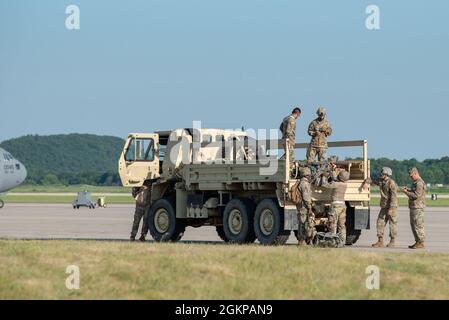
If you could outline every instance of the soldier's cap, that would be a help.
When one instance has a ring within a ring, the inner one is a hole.
[[[319,107],[317,111],[317,115],[326,115],[327,111],[325,107]]]
[[[388,167],[383,167],[381,171],[381,174],[386,174],[384,175],[392,176],[392,169]]]
[[[345,182],[349,180],[350,176],[348,171],[345,170],[341,171],[338,175],[338,180],[342,182]]]
[[[301,113],[302,112],[300,108],[299,107],[295,107],[292,111],[292,113]]]
[[[419,173],[419,170],[415,167],[414,167],[410,169],[409,172],[410,175],[414,173]]]

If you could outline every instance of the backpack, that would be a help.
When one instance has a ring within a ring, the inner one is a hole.
[[[302,198],[302,194],[301,194],[299,186],[300,186],[300,181],[298,181],[292,186],[288,193],[288,197],[290,201],[294,203],[296,205],[301,204],[303,199]]]

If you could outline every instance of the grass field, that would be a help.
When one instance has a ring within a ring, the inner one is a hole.
[[[130,195],[131,191],[130,188],[120,187],[80,185],[66,186],[43,186],[23,185],[16,188],[10,193],[1,197],[5,201],[11,203],[70,203],[74,200],[75,196],[67,195],[67,193],[71,193],[75,194],[77,192],[87,190],[92,193],[93,200],[107,193],[106,202],[112,204],[130,204],[134,203],[134,199]],[[441,199],[441,198],[436,201],[427,201],[427,206],[449,206],[449,199]],[[399,206],[408,206],[407,198],[399,198]],[[379,198],[376,197],[371,199],[371,205],[377,206],[379,203]],[[373,194],[378,196],[378,189],[373,188],[372,190]],[[16,194],[18,193],[28,193],[26,194]],[[35,195],[31,193],[40,193]],[[44,194],[48,192],[48,196]],[[56,193],[62,193],[59,195]],[[449,192],[444,193],[448,194]]]
[[[63,195],[20,195],[8,194],[8,195],[1,197],[5,202],[10,203],[38,203],[71,204],[75,198],[75,196]],[[117,194],[119,195],[109,196],[105,197],[106,203],[109,204],[131,204],[135,203],[135,201],[130,194]],[[92,194],[92,200],[95,201],[102,194]]]
[[[80,185],[69,185],[71,186],[59,185],[44,186],[36,185],[22,185],[15,188],[12,192],[19,193],[29,193],[33,192],[40,193],[73,193],[80,192],[86,190],[93,193],[130,193],[130,188],[121,187],[117,186],[102,186]]]
[[[442,187],[438,188],[434,187],[428,188],[427,193],[428,194],[449,194],[449,188],[447,187]],[[380,193],[379,187],[375,186],[372,186],[371,188],[371,192],[376,194]],[[397,186],[400,188],[403,186]]]
[[[0,260],[3,266],[0,270],[0,299],[449,299],[449,255],[421,253],[375,253],[354,251],[346,249],[300,249],[295,246],[274,247],[191,244],[162,244],[80,241],[34,241],[0,240]],[[65,286],[67,265],[77,265],[80,269],[80,290],[70,291]],[[367,276],[366,269],[370,264],[380,267],[380,290],[367,290],[365,284]]]
[[[449,199],[440,199],[433,201],[432,202],[429,198],[426,202],[427,207],[448,207],[449,205]],[[404,198],[398,198],[399,206],[403,206],[407,207],[408,205],[408,199]],[[380,203],[380,198],[372,198],[371,201],[371,206],[378,206]]]
[[[29,195],[31,194],[23,195],[8,194],[1,197],[5,202],[10,203],[65,203],[70,204],[74,200],[75,196],[63,195],[58,195],[54,194],[50,195]],[[106,203],[113,204],[133,204],[135,201],[130,194],[121,194],[117,193],[116,195],[110,195],[106,196]],[[427,200],[427,206],[445,207],[449,207],[449,199],[439,199],[435,201]],[[399,206],[407,206],[408,204],[407,199],[403,198],[399,198]],[[374,198],[370,201],[372,206],[378,206],[380,199],[378,198]],[[95,194],[95,193],[91,195],[93,200],[97,199],[102,194]]]
[[[36,185],[25,185],[27,184],[16,187],[13,192],[20,193],[28,193],[32,192],[43,193],[57,193],[78,192],[86,190],[90,192],[97,193],[125,193],[130,192],[130,188],[123,187],[119,186],[102,186],[80,185],[52,185],[48,186]],[[449,187],[444,187],[442,188],[431,188],[426,192],[429,194],[435,193],[436,194],[449,194]],[[374,186],[370,188],[372,193],[377,194],[380,192],[378,187]]]

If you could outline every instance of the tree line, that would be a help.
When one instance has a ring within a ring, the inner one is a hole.
[[[0,147],[8,151],[25,165],[28,171],[26,183],[40,185],[50,185],[61,184],[68,185],[83,184],[112,186],[121,184],[117,171],[118,159],[124,146],[124,140],[117,137],[86,134],[68,134],[66,135],[52,135],[48,136],[30,135],[1,142]],[[427,183],[449,185],[449,157],[444,157],[440,159],[432,159],[421,161],[415,159],[405,160],[392,160],[385,158],[371,159],[371,173],[372,177],[378,176],[382,167],[386,166],[392,168],[395,181],[400,185],[405,185],[409,183],[408,170],[413,167],[417,167],[420,171],[423,178]]]
[[[419,161],[415,159],[405,160],[391,160],[386,158],[374,159],[371,160],[371,173],[372,177],[378,176],[382,167],[390,167],[393,171],[393,177],[399,185],[406,185],[410,183],[408,171],[413,167],[417,167],[424,181],[431,184],[440,184],[449,185],[449,157],[444,157],[440,159],[430,159],[422,161]]]

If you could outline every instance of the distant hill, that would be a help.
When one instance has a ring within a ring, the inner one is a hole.
[[[18,138],[8,140],[0,143],[0,147],[6,149],[18,159],[27,167],[28,173],[27,183],[46,184],[53,184],[57,183],[70,184],[78,184],[82,183],[95,184],[119,184],[117,173],[117,164],[119,156],[124,144],[124,139],[111,136],[101,136],[89,134],[67,134],[65,135],[51,135],[47,136],[29,135]]]

